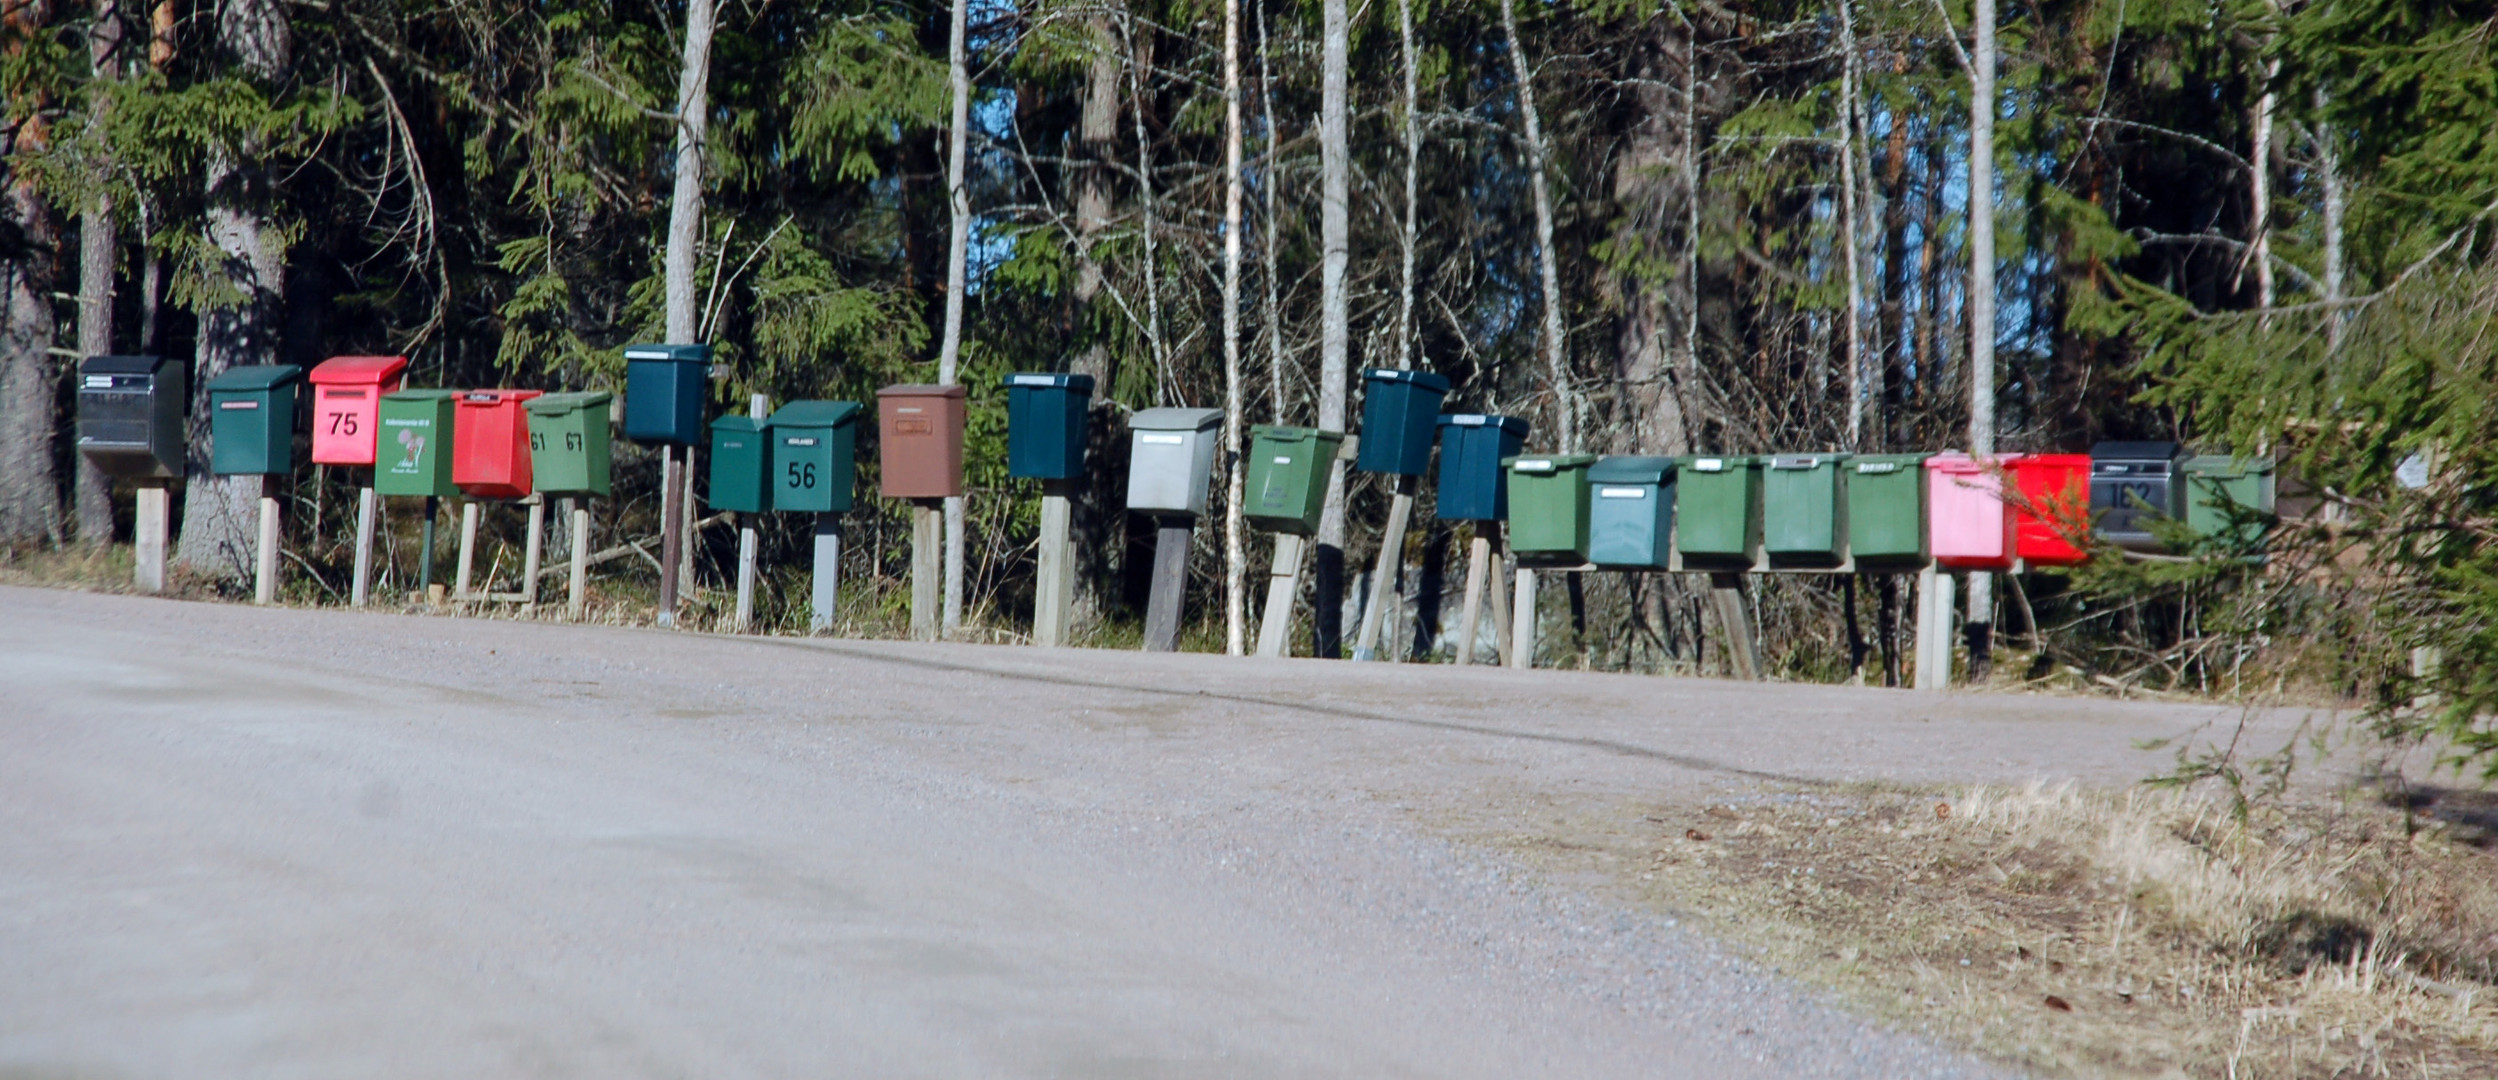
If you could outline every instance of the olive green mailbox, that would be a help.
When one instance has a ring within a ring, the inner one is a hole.
[[[1506,460],[1509,517],[1507,525],[1510,550],[1527,563],[1577,564],[1586,562],[1590,543],[1590,493],[1587,470],[1599,459],[1592,455],[1523,455]]]
[[[1763,546],[1772,568],[1833,568],[1845,561],[1848,532],[1847,473],[1843,470],[1852,455],[1836,453],[1784,454],[1767,456],[1762,477]]]
[[[303,368],[293,365],[257,365],[232,368],[206,383],[212,421],[212,472],[219,475],[291,474],[294,466],[293,445],[301,399]]]
[[[1678,458],[1676,546],[1685,570],[1741,571],[1753,567],[1760,551],[1762,505],[1759,461],[1754,457],[1737,455],[1691,456]]]
[[[526,401],[533,489],[544,494],[607,496],[611,490],[611,441],[609,417],[611,392],[545,393]]]
[[[788,512],[843,513],[852,510],[855,481],[855,443],[858,418],[864,409],[860,403],[844,401],[800,401],[788,403],[772,414],[769,425],[772,478],[772,510]]]
[[[1928,455],[1921,454],[1857,455],[1841,467],[1846,475],[1847,534],[1850,553],[1856,569],[1865,572],[1895,572],[1920,570],[1929,562],[1924,461]]]
[[[452,437],[458,391],[443,389],[406,390],[382,396],[378,410],[380,430],[375,469],[375,490],[380,496],[451,497],[459,494],[451,475]]]
[[[2228,537],[2233,527],[2231,513],[2239,515],[2238,535],[2229,538],[2240,544],[2251,544],[2261,537],[2262,524],[2245,518],[2249,512],[2268,515],[2275,511],[2276,487],[2274,462],[2264,458],[2239,458],[2225,454],[2191,456],[2183,464],[2186,486],[2186,524],[2200,537]]]
[[[1315,532],[1324,497],[1329,464],[1336,456],[1345,436],[1313,428],[1259,425],[1251,429],[1252,439],[1245,482],[1244,516],[1253,526],[1305,537]]]
[[[759,513],[771,508],[770,442],[767,423],[747,416],[731,414],[715,419],[710,426],[709,481],[706,504],[714,511]]]

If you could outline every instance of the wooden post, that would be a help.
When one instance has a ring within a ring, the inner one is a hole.
[[[259,526],[255,581],[255,604],[266,605],[275,603],[278,584],[281,535],[281,504],[276,494],[280,480],[273,476],[262,476],[262,496],[259,501]]]
[[[679,591],[679,568],[682,557],[683,484],[679,481],[678,447],[662,444],[663,457],[660,580],[656,622],[660,627],[675,626]],[[462,559],[466,559],[466,546],[464,542]]]
[[[1490,574],[1492,549],[1489,537],[1478,531],[1469,544],[1469,552],[1461,614],[1457,630],[1455,663],[1460,666],[1471,665],[1473,659],[1485,586]]]
[[[756,577],[759,545],[758,518],[750,514],[741,514],[739,522],[739,560],[737,574],[737,590],[734,626],[736,632],[743,633],[751,630],[754,586]],[[750,397],[750,418],[760,423],[767,419],[769,401],[767,395],[755,394]]]
[[[417,594],[429,602],[433,587],[431,580],[436,544],[436,522],[439,515],[440,497],[428,495],[424,502],[424,519],[421,526],[420,579]]]
[[[842,538],[841,516],[835,513],[818,513],[815,517],[813,537],[813,563],[811,588],[810,633],[820,633],[832,629],[838,600],[840,553]]]
[[[1918,606],[1914,688],[1923,691],[1942,691],[1949,687],[1952,650],[1951,643],[1954,579],[1932,564],[1920,571],[1918,579]]]
[[[1296,601],[1306,542],[1305,538],[1297,534],[1279,533],[1275,537],[1274,559],[1265,605],[1262,610],[1257,655],[1264,657],[1281,657],[1289,655],[1293,608]]]
[[[1404,540],[1411,514],[1418,478],[1399,475],[1386,530],[1382,535],[1369,604],[1365,608],[1353,658],[1358,661],[1371,660],[1375,655],[1382,625],[1396,587]]]
[[[1490,523],[1492,548],[1492,554],[1488,569],[1491,580],[1487,584],[1498,661],[1503,665],[1509,664],[1513,655],[1513,642],[1510,593],[1503,579],[1508,560],[1504,555],[1504,539],[1499,530],[1504,527],[1499,523]]]
[[[1758,642],[1753,632],[1748,599],[1741,574],[1721,573],[1711,575],[1713,590],[1712,600],[1726,641],[1725,646],[1736,678],[1755,682],[1760,679],[1763,665]]]
[[[1511,648],[1505,660],[1509,667],[1522,670],[1532,669],[1536,635],[1536,573],[1532,568],[1522,565],[1517,568],[1516,577]]]
[[[584,617],[586,602],[586,573],[589,548],[590,515],[586,498],[567,499],[570,522],[569,536],[571,551],[567,611],[567,617],[576,621]]]
[[[933,641],[939,637],[942,572],[942,500],[920,499],[913,502],[913,536],[911,586],[911,633],[914,640]]]
[[[362,608],[369,605],[372,571],[373,539],[378,499],[374,488],[368,485],[360,488],[358,497],[357,528],[353,574],[351,586],[351,606]]]
[[[538,577],[542,562],[545,515],[545,496],[534,492],[523,501],[527,507],[527,533],[524,548],[524,561],[520,594],[524,614],[533,613],[538,595]]]
[[[463,500],[461,534],[458,552],[454,594],[454,603],[465,604],[471,601],[471,592],[474,546],[479,523],[480,505],[475,499]]]
[[[1159,520],[1143,644],[1144,651],[1174,652],[1178,649],[1188,556],[1193,537],[1193,519],[1179,518]]]
[[[155,594],[164,592],[170,516],[170,491],[162,482],[149,482],[138,486],[136,493],[136,512],[134,526],[134,588],[143,593]]]
[[[1056,647],[1065,645],[1069,636],[1075,583],[1075,563],[1070,537],[1074,481],[1048,480],[1043,482],[1033,636],[1035,646]]]

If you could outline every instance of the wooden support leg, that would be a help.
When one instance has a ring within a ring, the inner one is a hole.
[[[1521,565],[1516,572],[1511,649],[1505,660],[1510,668],[1523,670],[1532,668],[1536,634],[1536,572],[1531,568]]]
[[[1058,647],[1067,644],[1074,592],[1074,558],[1070,540],[1073,481],[1045,480],[1040,522],[1038,579],[1033,627],[1033,644],[1043,647]]]
[[[683,556],[682,520],[684,516],[683,483],[679,480],[678,448],[662,445],[662,547],[658,604],[655,620],[660,627],[675,626],[680,586],[680,566]]]
[[[569,508],[570,525],[569,538],[571,544],[567,607],[567,618],[578,621],[584,616],[586,603],[586,575],[589,546],[590,516],[586,499],[573,499]]]
[[[378,501],[375,489],[369,485],[360,489],[358,499],[356,542],[351,590],[351,605],[359,608],[368,606],[371,592],[373,544]]]
[[[1394,598],[1405,537],[1409,524],[1417,481],[1415,477],[1399,476],[1387,526],[1381,537],[1381,545],[1372,582],[1370,602],[1366,605],[1354,655],[1356,662],[1374,659],[1384,620]]]
[[[266,605],[275,603],[278,585],[281,536],[281,504],[275,494],[279,480],[273,477],[264,477],[259,509],[259,523],[255,581],[255,604]]]
[[[811,633],[822,633],[833,628],[838,598],[842,525],[840,514],[820,513],[815,516],[813,535],[813,555],[809,627]]]
[[[941,608],[943,517],[941,500],[929,499],[914,501],[913,520],[911,630],[914,640],[933,641],[939,637]]]
[[[440,500],[438,496],[426,496],[424,504],[424,517],[421,527],[420,576],[417,595],[428,603],[433,603],[432,593],[435,587],[431,581],[436,545],[436,523],[439,516]]]
[[[524,614],[534,613],[538,592],[537,578],[542,565],[545,516],[545,500],[543,495],[533,494],[527,498],[527,533],[524,548],[524,560],[520,596]]]
[[[1954,606],[1954,578],[1935,567],[1929,566],[1919,574],[1917,632],[1914,687],[1919,690],[1940,691],[1948,688],[1950,679],[1952,615]]]
[[[473,500],[463,500],[460,544],[457,557],[454,599],[456,603],[465,604],[472,602],[472,591],[475,542],[479,524],[480,504]]]
[[[136,494],[136,518],[134,526],[134,553],[137,561],[134,570],[134,588],[143,593],[156,594],[164,591],[166,558],[169,538],[169,518],[170,490],[162,484],[146,484],[138,488]]]
[[[1758,641],[1753,632],[1749,600],[1744,590],[1742,574],[1712,574],[1712,599],[1735,678],[1754,682],[1760,679],[1763,665]]]
[[[1263,657],[1289,656],[1293,609],[1296,601],[1307,540],[1298,534],[1280,533],[1275,536],[1273,563],[1265,605],[1262,609],[1258,643],[1256,655]]]
[[[758,556],[759,538],[755,517],[750,514],[740,516],[739,554],[734,630],[740,633],[749,632],[752,624],[753,598]]]
[[[1455,636],[1455,663],[1461,666],[1470,665],[1473,661],[1485,586],[1490,573],[1491,543],[1487,536],[1478,533],[1470,542],[1468,562],[1461,613]]]
[[[1506,667],[1511,661],[1513,646],[1511,607],[1511,590],[1507,579],[1508,559],[1504,556],[1502,539],[1496,531],[1492,538],[1492,554],[1488,569],[1490,577],[1487,587],[1491,619],[1498,662]]]
[[[1145,627],[1143,647],[1145,651],[1173,652],[1178,650],[1188,555],[1193,536],[1193,522],[1186,519],[1167,519],[1159,522]]]

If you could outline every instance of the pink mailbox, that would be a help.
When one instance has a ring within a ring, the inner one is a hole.
[[[334,357],[315,366],[308,375],[313,395],[312,461],[316,464],[362,466],[375,465],[380,397],[399,390],[407,363],[406,357]]]
[[[1933,561],[1944,567],[1979,570],[2007,570],[2013,566],[2016,553],[2013,515],[2003,498],[2004,466],[2020,455],[2005,455],[1984,462],[1964,454],[1938,454],[1925,461],[1928,490],[1929,536]]]

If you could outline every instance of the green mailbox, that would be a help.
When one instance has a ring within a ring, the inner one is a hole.
[[[1675,461],[1669,457],[1604,456],[1588,468],[1589,508],[1589,561],[1600,567],[1631,570],[1660,570],[1668,568],[1673,517]]]
[[[707,505],[713,510],[756,514],[771,508],[770,436],[765,422],[741,415],[724,415],[710,424],[709,479]]]
[[[770,447],[768,459],[772,467],[772,509],[787,512],[844,513],[853,508],[856,422],[864,407],[860,403],[844,401],[799,401],[789,403],[774,412],[769,422]]]
[[[545,494],[607,496],[611,489],[611,443],[609,413],[611,392],[546,393],[526,401],[534,490]]]
[[[1306,536],[1315,531],[1325,492],[1329,463],[1336,457],[1344,435],[1303,427],[1258,425],[1251,428],[1251,445],[1245,482],[1244,515],[1251,524],[1263,529]]]
[[[1928,552],[1924,454],[1893,454],[1856,456],[1841,467],[1846,474],[1847,533],[1850,552],[1857,570],[1867,572],[1892,572],[1920,570],[1930,559]]]
[[[1762,484],[1763,544],[1773,568],[1831,568],[1845,562],[1848,532],[1847,473],[1844,469],[1852,455],[1837,453],[1772,455],[1766,458]]]
[[[1085,374],[1047,373],[1015,373],[1003,377],[1008,400],[1008,476],[1051,481],[1082,477],[1091,400],[1096,380]]]
[[[1697,455],[1678,458],[1676,545],[1685,570],[1747,571],[1755,564],[1761,545],[1762,504],[1759,460],[1750,456]]]
[[[303,368],[293,365],[257,365],[232,368],[206,383],[212,420],[212,472],[219,475],[292,474],[294,462],[293,444],[301,396]]]
[[[460,494],[452,479],[452,436],[458,391],[444,389],[403,390],[381,397],[378,412],[380,429],[374,484],[377,494],[385,496],[451,497]]]
[[[2275,509],[2276,483],[2274,462],[2262,458],[2244,459],[2225,454],[2191,456],[2183,464],[2187,487],[2186,523],[2198,536],[2215,537],[2230,533],[2232,508],[2243,519],[2248,511],[2271,515]],[[2243,523],[2241,534],[2233,538],[2236,542],[2251,544],[2260,538],[2261,526],[2251,521]]]
[[[1587,469],[1599,459],[1592,455],[1525,455],[1503,462],[1507,472],[1509,548],[1522,562],[1576,564],[1587,562],[1589,550],[1590,495]]]
[[[623,349],[627,371],[624,424],[624,436],[637,442],[691,446],[700,441],[712,355],[711,346],[700,344],[634,344]]]

